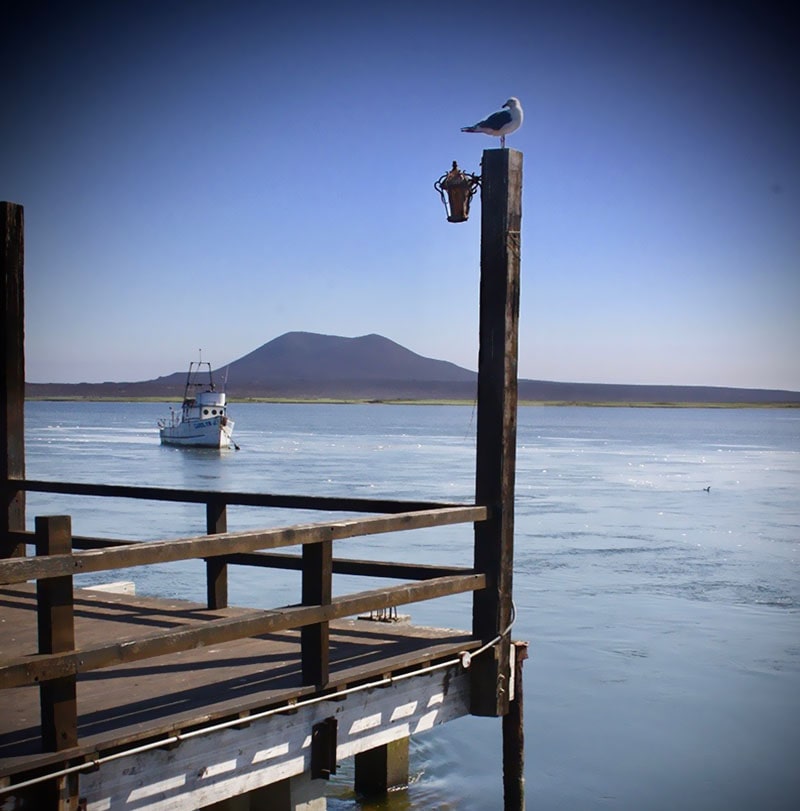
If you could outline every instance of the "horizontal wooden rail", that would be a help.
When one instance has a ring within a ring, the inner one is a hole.
[[[337,574],[410,580],[423,580],[454,575],[474,573],[472,567],[441,566],[437,565],[334,558],[332,565],[333,573]],[[303,561],[299,555],[280,553],[255,552],[226,556],[221,559],[230,564],[290,570],[303,570]]]
[[[468,573],[474,570],[470,567],[423,564],[339,558],[334,558],[333,563],[333,573],[337,574],[391,578],[407,580],[419,580]],[[226,564],[299,571],[303,568],[302,557],[296,554],[261,552],[227,554],[217,559]],[[72,542],[73,548],[85,550],[118,547],[141,543],[137,541],[84,536],[73,536]],[[35,537],[33,532],[10,533],[10,537],[16,542],[33,544]]]
[[[487,520],[489,508],[481,506],[461,506],[402,513],[385,516],[369,517],[296,525],[290,527],[134,543],[111,548],[38,558],[14,558],[0,561],[0,584],[20,583],[28,580],[111,570],[136,566],[185,560],[337,540],[368,535]]]
[[[187,503],[206,503],[213,499],[229,505],[284,508],[346,512],[399,513],[458,506],[464,506],[450,502],[404,501],[397,500],[270,494],[240,492],[227,492],[151,487],[62,482],[22,479],[9,479],[9,489],[14,490],[73,495],[126,498]]]
[[[253,612],[237,617],[211,620],[101,646],[89,647],[69,652],[27,656],[0,664],[0,689],[36,684],[98,669],[239,639],[304,627],[315,623],[326,622],[382,608],[398,606],[486,588],[486,577],[481,574],[467,574],[360,592],[334,599],[329,605],[295,606],[272,610]]]
[[[73,549],[91,550],[125,546],[141,543],[141,541],[129,539],[116,539],[88,536],[73,536],[72,541]],[[35,534],[30,531],[21,531],[17,532],[9,532],[7,536],[9,540],[15,543],[30,544],[34,544],[35,540]]]

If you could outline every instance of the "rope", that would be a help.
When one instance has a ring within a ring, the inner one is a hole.
[[[472,653],[465,651],[460,654],[460,660],[463,668],[468,669],[473,658],[483,653],[500,642],[505,636],[509,634],[516,620],[516,608],[512,599],[511,604],[511,615],[509,623],[506,629],[499,635]]]

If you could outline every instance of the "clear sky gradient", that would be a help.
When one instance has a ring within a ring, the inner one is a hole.
[[[800,64],[797,21],[772,2],[444,2],[172,2],[36,3],[5,13],[0,45],[4,118],[0,134],[0,198],[25,205],[27,378],[32,382],[135,381],[183,370],[202,347],[204,359],[220,367],[289,330],[351,336],[380,333],[421,354],[477,369],[480,200],[468,224],[448,224],[432,183],[455,161],[478,173],[482,150],[500,146],[495,138],[459,132],[515,95],[524,105],[525,123],[506,143],[524,153],[520,376],[559,381],[717,385],[800,390]]]

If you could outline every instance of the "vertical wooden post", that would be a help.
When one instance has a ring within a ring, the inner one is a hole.
[[[10,480],[25,478],[24,415],[25,362],[24,353],[24,215],[23,206],[8,202],[0,202],[0,227],[2,231],[0,242],[0,313],[2,342],[0,384],[0,483],[3,489],[2,517],[0,521],[0,557],[25,556],[25,543],[8,540],[8,531],[25,531],[25,492],[15,488]]]
[[[357,793],[367,797],[385,795],[389,790],[408,786],[409,778],[409,738],[405,737],[356,754],[354,759],[355,767],[354,788]]]
[[[224,558],[220,557],[205,558],[206,568],[207,590],[207,604],[209,609],[220,609],[228,606],[228,588],[227,565]],[[227,532],[227,515],[225,502],[219,499],[212,499],[206,503],[206,514],[207,534],[219,534]]]
[[[522,153],[510,149],[484,150],[481,174],[482,217],[481,234],[480,326],[477,417],[476,502],[491,507],[491,519],[475,525],[474,567],[487,575],[488,587],[473,594],[473,633],[487,643],[504,632],[510,623],[512,590],[514,513],[514,491],[517,407],[517,376],[522,165]],[[487,653],[472,660],[471,713],[484,716],[501,716],[509,712],[509,654],[510,640],[507,636]]]
[[[514,661],[514,689],[508,712],[502,720],[504,811],[525,811],[524,743],[524,704],[523,681],[523,664],[528,655],[528,642],[515,642],[512,648],[515,652]]]
[[[332,541],[324,541],[316,543],[304,544],[302,550],[302,605],[330,605],[332,597]],[[310,685],[325,686],[329,680],[329,623],[323,622],[301,628],[301,655],[303,684]]]
[[[338,724],[337,718],[332,716],[313,725],[311,741],[310,774],[312,779],[324,779],[329,780],[331,776],[336,774],[337,768],[337,746]]]
[[[38,641],[40,653],[46,654],[70,651],[75,648],[73,586],[72,577],[68,575],[37,580]],[[44,751],[57,751],[77,745],[77,722],[76,677],[72,675],[41,682],[40,689],[42,744]],[[35,524],[36,555],[70,554],[72,550],[71,520],[69,516],[36,517]]]

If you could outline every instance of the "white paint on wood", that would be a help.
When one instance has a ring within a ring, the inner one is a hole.
[[[289,743],[284,743],[277,746],[273,746],[255,753],[252,761],[254,764],[277,758],[283,755],[287,755],[289,752]]]
[[[380,726],[382,722],[382,713],[373,713],[373,714],[365,717],[356,719],[353,723],[349,731],[351,735],[355,735],[364,731],[375,728]]]
[[[391,721],[394,721],[411,716],[416,710],[418,706],[418,701],[413,701],[397,707],[392,711]]]
[[[146,808],[150,811],[184,811],[188,808],[201,808],[310,771],[310,746],[312,725],[334,716],[338,722],[337,761],[469,714],[469,673],[456,666],[351,694],[336,702],[323,702],[299,708],[290,714],[278,714],[254,720],[245,727],[231,727],[188,739],[169,749],[155,749],[102,764],[98,770],[80,775],[80,795],[88,799],[88,811],[132,811]]]
[[[136,591],[134,582],[130,581],[116,581],[110,583],[87,586],[82,587],[83,590],[96,591],[108,593],[112,593],[134,595]]]

